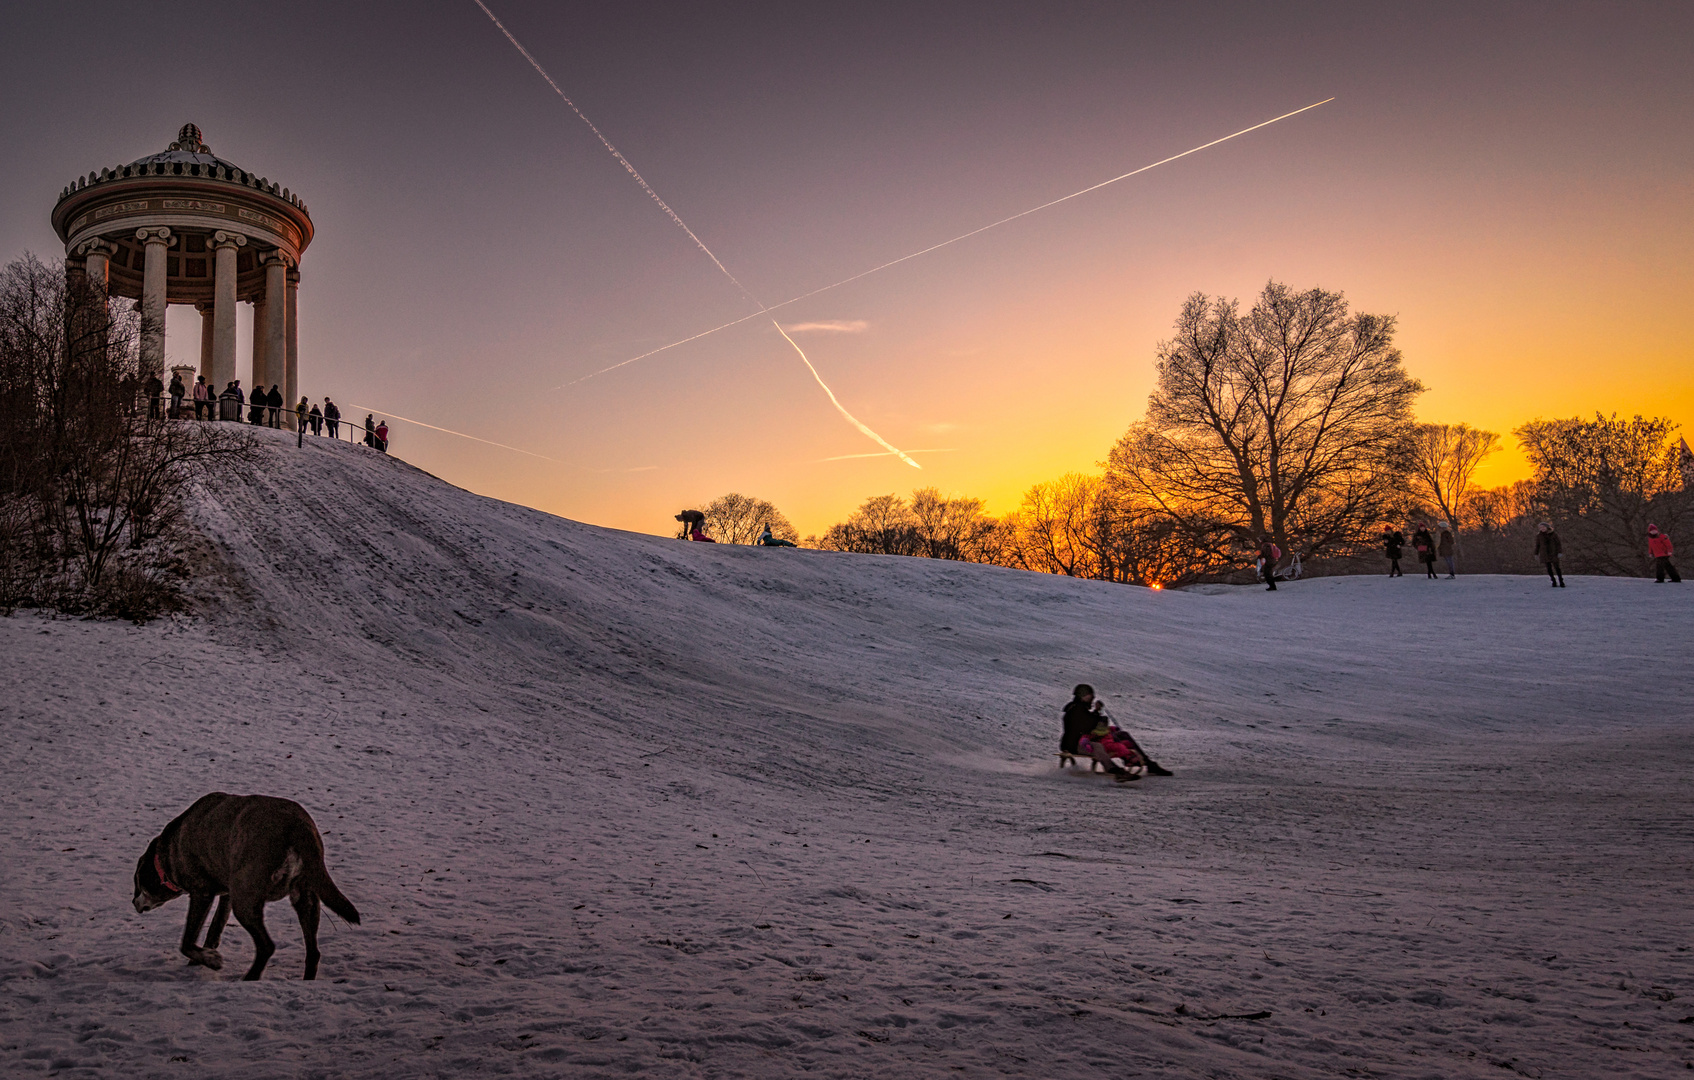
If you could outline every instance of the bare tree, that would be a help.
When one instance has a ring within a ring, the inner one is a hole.
[[[1029,488],[1015,517],[1016,524],[1014,556],[1017,565],[1025,569],[1076,577],[1100,577],[1102,565],[1098,525],[1105,511],[1105,486],[1100,478],[1072,472],[1052,481],[1038,483]]]
[[[905,499],[891,493],[869,498],[844,522],[831,526],[817,542],[822,549],[873,554],[915,555],[919,553],[918,519]]]
[[[1651,563],[1646,551],[1646,526],[1650,522],[1672,532],[1694,515],[1694,493],[1685,484],[1680,447],[1674,440],[1677,425],[1667,419],[1636,416],[1627,421],[1597,413],[1591,422],[1577,418],[1526,423],[1515,432],[1534,470],[1535,498],[1544,511],[1559,521],[1574,568],[1603,573],[1634,575],[1647,573]]]
[[[1283,550],[1311,555],[1351,550],[1378,527],[1402,491],[1413,400],[1424,388],[1407,374],[1393,341],[1394,317],[1350,313],[1343,295],[1316,288],[1298,293],[1272,280],[1244,317],[1237,301],[1194,294],[1184,304],[1171,339],[1158,344],[1158,383],[1144,420],[1133,425],[1112,449],[1106,463],[1109,484],[1135,502],[1158,508],[1198,543],[1228,541],[1241,548],[1268,532]],[[1221,549],[1209,554],[1216,560],[1231,554]]]
[[[0,542],[6,545],[0,577],[7,590],[0,604],[30,603],[145,617],[172,592],[159,577],[160,566],[173,562],[169,551],[142,552],[149,542],[168,536],[181,515],[181,486],[211,467],[243,458],[251,451],[247,436],[220,424],[200,424],[135,414],[131,390],[136,369],[136,321],[133,312],[112,309],[105,295],[83,278],[26,256],[0,270]]]
[[[931,558],[978,562],[985,561],[998,547],[998,523],[986,513],[984,501],[978,498],[943,496],[935,487],[914,490],[910,504],[911,515],[915,520],[918,554]]]
[[[733,492],[713,500],[703,511],[707,532],[720,542],[748,545],[754,544],[768,524],[774,537],[791,541],[798,540],[798,533],[788,519],[771,502]]]
[[[1461,515],[1468,516],[1469,504],[1475,493],[1473,478],[1476,470],[1483,460],[1497,449],[1500,437],[1495,433],[1461,424],[1420,424],[1415,427],[1410,446],[1410,477],[1414,494],[1430,501],[1451,526],[1456,546],[1460,541]]]

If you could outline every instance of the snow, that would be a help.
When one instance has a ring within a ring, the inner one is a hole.
[[[691,544],[588,526],[472,495],[364,447],[266,434],[262,467],[195,495],[201,613],[137,626],[22,614],[0,621],[5,674],[0,751],[0,1074],[301,1077],[728,1076],[1667,1077],[1694,1061],[1689,788],[1692,612],[1686,590],[1637,580],[1573,578],[1565,591],[1529,577],[1311,579],[1279,589],[1145,590],[925,560]],[[309,808],[324,834],[329,871],[365,917],[355,928],[325,914],[320,980],[302,983],[300,933],[286,904],[268,909],[279,949],[261,983],[241,983],[252,943],[232,923],[222,973],[188,966],[177,952],[185,903],[137,916],[129,905],[134,859],[168,819],[210,790],[286,795]],[[1056,768],[1057,714],[1075,681],[1088,681],[1175,777],[1122,785]]]

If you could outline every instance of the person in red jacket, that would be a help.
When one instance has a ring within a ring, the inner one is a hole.
[[[1669,580],[1673,583],[1680,583],[1681,577],[1671,561],[1674,550],[1672,541],[1668,534],[1661,532],[1656,525],[1648,524],[1648,542],[1649,552],[1654,560],[1656,575],[1656,583],[1664,583],[1668,574]]]
[[[1263,578],[1268,584],[1267,591],[1276,591],[1276,566],[1281,556],[1280,550],[1268,533],[1261,536],[1258,552],[1258,565]]]

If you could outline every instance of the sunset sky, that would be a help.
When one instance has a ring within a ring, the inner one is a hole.
[[[470,490],[598,524],[665,533],[676,510],[733,490],[772,500],[804,533],[820,531],[870,495],[933,485],[1010,511],[1030,483],[1095,466],[1147,401],[1158,343],[1191,291],[1251,299],[1268,279],[1344,291],[1356,309],[1397,315],[1407,368],[1428,386],[1419,416],[1507,432],[1525,420],[1600,411],[1665,415],[1694,430],[1694,5],[1596,4],[574,4],[486,0],[515,36],[739,279],[766,304],[793,296],[1317,100],[1323,107],[784,309],[780,317],[849,410],[924,466],[914,471],[880,449],[841,418],[770,322],[755,320],[574,385],[579,377],[750,312],[749,303],[644,193],[475,5],[443,3],[9,5],[0,19],[0,125],[10,152],[0,176],[0,259],[62,254],[47,217],[71,178],[162,150],[185,121],[198,124],[216,155],[287,185],[307,199],[318,234],[301,263],[301,390],[359,415],[405,416],[527,450],[539,458],[395,422],[396,453]],[[171,308],[169,357],[198,361],[198,316]],[[1481,478],[1495,484],[1525,475],[1511,439]]]

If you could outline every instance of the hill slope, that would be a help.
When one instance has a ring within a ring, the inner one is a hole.
[[[591,527],[474,496],[363,448],[312,440],[303,451],[267,435],[262,469],[194,496],[205,546],[202,615],[136,627],[22,616],[0,621],[5,657],[0,1063],[8,1074],[112,1066],[136,1076],[251,1075],[1004,1075],[1379,1076],[1666,1075],[1689,1053],[1679,996],[1692,993],[1687,863],[1691,609],[1685,592],[1640,581],[1577,579],[1563,592],[1524,578],[1317,580],[1279,590],[1162,593],[925,560],[694,545]],[[209,789],[287,795],[308,806],[324,832],[331,873],[366,916],[362,927],[325,924],[320,981],[301,984],[299,933],[285,904],[268,915],[280,948],[262,984],[235,982],[251,944],[238,928],[226,935],[224,973],[186,968],[174,951],[184,905],[137,917],[127,905],[134,858],[165,821]],[[1178,776],[1124,786],[1054,769],[1057,708],[1084,679]]]

